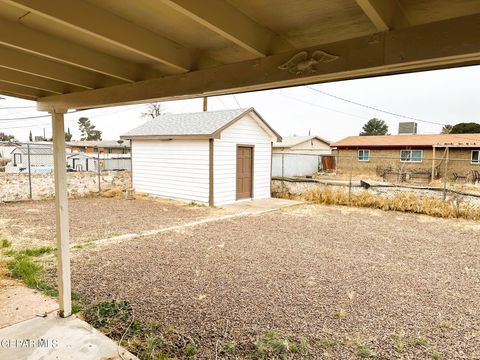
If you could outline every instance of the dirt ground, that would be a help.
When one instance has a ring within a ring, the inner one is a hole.
[[[394,212],[313,205],[304,205],[264,214],[204,224],[178,231],[85,249],[74,254],[72,266],[73,289],[85,301],[90,303],[111,299],[125,299],[133,304],[136,318],[144,322],[156,321],[169,324],[199,341],[198,358],[214,358],[218,341],[234,341],[240,349],[247,349],[265,330],[272,330],[285,337],[294,336],[308,339],[309,358],[350,358],[376,356],[380,358],[409,358],[480,359],[480,223],[448,220]],[[84,212],[83,226],[97,218],[96,212],[109,213],[99,208]],[[120,221],[106,231],[133,230]],[[148,225],[149,221],[139,215],[133,229]],[[194,210],[188,210],[186,214],[199,214]],[[74,233],[79,238],[79,226]]]
[[[156,199],[150,198],[131,201],[120,198],[90,197],[90,198],[69,199],[70,233],[72,243],[90,241],[115,236],[160,228],[189,222],[207,217],[221,212],[221,210],[163,199]],[[53,200],[42,200],[38,201],[30,201],[6,203],[0,204],[0,238],[11,240],[15,249],[28,247],[49,246],[55,246],[55,209]]]

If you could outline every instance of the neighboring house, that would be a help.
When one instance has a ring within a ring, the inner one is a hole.
[[[101,154],[99,159],[98,154],[96,154],[81,152],[67,155],[67,167],[78,172],[91,171],[96,172],[99,170],[98,163],[100,163],[100,170],[104,171],[130,170],[131,159],[129,155],[117,154]]]
[[[51,144],[37,144],[33,143],[28,145],[23,145],[15,147],[11,152],[11,162],[6,166],[5,171],[8,172],[23,172],[28,171],[29,161],[30,163],[31,171],[35,173],[40,172],[49,172],[53,171],[53,149]]]
[[[66,148],[69,149],[72,153],[77,152],[94,153],[117,154],[126,154],[130,153],[130,142],[126,140],[121,140],[119,141],[71,141],[66,143]]]
[[[318,136],[292,136],[290,137],[283,137],[281,142],[277,142],[273,144],[273,153],[290,153],[288,154],[296,153],[303,154],[326,155],[330,155],[331,153],[330,142]]]
[[[337,162],[337,171],[341,173],[349,173],[351,160],[353,160],[352,172],[362,174],[370,175],[382,173],[385,169],[416,172],[421,173],[428,173],[434,177],[442,176],[445,172],[445,160],[449,158],[448,167],[448,176],[459,175],[465,175],[473,170],[480,171],[480,134],[439,134],[437,135],[396,135],[374,136],[351,136],[331,144],[335,155],[338,155]]]
[[[164,114],[130,131],[120,138],[132,140],[133,185],[136,191],[167,197],[196,201],[214,206],[232,203],[238,200],[266,198],[271,197],[271,161],[272,143],[282,139],[253,108],[181,114]]]
[[[272,166],[272,176],[303,176],[312,174],[318,172],[322,166],[322,155],[331,155],[331,150],[329,142],[318,136],[293,136],[282,138],[282,142],[277,142],[273,144]]]

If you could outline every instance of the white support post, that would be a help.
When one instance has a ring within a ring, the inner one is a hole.
[[[59,317],[65,317],[70,316],[72,312],[71,307],[71,286],[70,265],[69,242],[69,223],[66,167],[65,146],[64,117],[63,113],[52,112],[52,127],[53,141],[54,163],[55,197],[56,231],[57,255],[57,277],[59,296]]]

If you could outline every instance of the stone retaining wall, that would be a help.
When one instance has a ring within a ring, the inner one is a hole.
[[[9,173],[0,173],[0,202],[5,201],[16,201],[29,199],[29,181],[28,174],[20,173],[15,174]],[[81,197],[93,192],[98,192],[98,174],[90,172],[71,172],[67,174],[68,193],[70,197]],[[34,200],[52,198],[54,195],[54,187],[53,172],[46,174],[32,174],[32,194]],[[130,187],[130,172],[122,171],[118,172],[114,171],[110,171],[101,173],[101,179],[100,183],[102,191],[114,188],[126,189]]]
[[[309,191],[327,188],[335,190],[348,192],[348,184],[327,184],[315,181],[293,181],[274,179],[272,182],[272,194],[274,197],[276,193],[287,193],[295,196],[299,196]],[[410,187],[390,186],[377,186],[373,185],[368,190],[360,186],[356,185],[352,187],[352,193],[368,192],[373,195],[376,196],[392,197],[404,192],[412,193],[420,197],[431,197],[443,199],[443,189],[426,189]],[[447,201],[452,201],[459,198],[462,201],[473,206],[480,206],[480,197],[478,196],[460,195],[452,191],[447,191]]]

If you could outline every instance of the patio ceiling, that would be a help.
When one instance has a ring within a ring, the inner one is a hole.
[[[0,0],[0,94],[38,101],[39,110],[60,112],[72,108],[79,109],[140,102],[194,97],[410,71],[476,64],[480,63],[480,0],[474,0],[215,0],[142,0],[128,1],[106,0]]]

